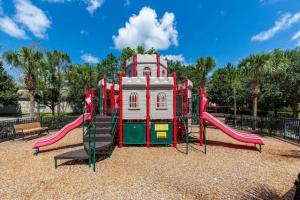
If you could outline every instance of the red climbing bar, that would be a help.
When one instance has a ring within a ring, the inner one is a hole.
[[[183,99],[184,101],[183,95],[184,91],[183,90],[183,86],[181,86],[180,89],[180,94],[181,100],[180,104],[181,108],[181,115],[184,115],[184,111],[183,104],[184,104]]]
[[[110,93],[111,99],[110,103],[111,115],[113,115],[115,104],[115,95],[114,86],[114,82],[111,86],[110,91],[111,95]]]
[[[156,55],[157,65],[157,77],[160,77],[160,55],[158,54]]]
[[[146,77],[146,145],[148,149],[150,146],[150,77],[149,72],[147,72]]]
[[[176,148],[177,142],[177,118],[176,114],[177,108],[176,109],[177,103],[177,81],[176,72],[174,72],[173,77],[174,84],[173,89],[173,147]]]
[[[119,81],[119,97],[118,95],[119,103],[118,101],[119,105],[119,148],[122,148],[123,146],[123,102],[122,98],[123,100],[122,89],[122,72],[120,72],[118,73]]]
[[[186,78],[185,83],[186,81],[185,86],[185,91],[186,95],[185,104],[186,102],[185,109],[185,115],[188,115],[189,113],[189,111],[188,102],[189,104],[188,99],[188,91],[189,93],[188,88],[188,78]]]
[[[104,105],[104,115],[108,114],[107,113],[107,80],[105,76],[104,79],[104,87],[103,91]]]

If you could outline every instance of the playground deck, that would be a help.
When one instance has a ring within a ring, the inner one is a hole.
[[[251,144],[248,148],[222,134],[219,130],[208,128],[208,152],[205,156],[196,145],[190,145],[189,155],[182,154],[171,147],[158,147],[147,149],[143,147],[125,147],[121,149],[116,148],[110,158],[97,162],[95,173],[85,165],[77,161],[75,166],[69,166],[74,162],[59,162],[63,165],[54,170],[53,157],[58,154],[82,148],[80,141],[82,140],[81,129],[76,129],[61,141],[49,147],[44,148],[39,156],[33,156],[31,148],[36,139],[21,141],[9,141],[0,143],[0,193],[1,199],[238,199],[255,185],[264,184],[273,188],[282,195],[291,188],[296,177],[300,170],[300,147],[269,137],[264,137],[265,144],[262,153],[252,150]],[[179,148],[184,149],[183,145],[179,143]]]

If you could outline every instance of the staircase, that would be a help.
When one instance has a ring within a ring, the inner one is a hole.
[[[54,157],[55,164],[55,168],[57,168],[57,160],[67,159],[78,160],[89,160],[89,167],[93,166],[93,171],[95,171],[95,165],[98,156],[103,155],[111,156],[114,146],[114,137],[117,129],[118,119],[116,111],[113,117],[105,116],[98,116],[94,117],[92,121],[86,123],[87,127],[83,126],[83,149],[76,150],[68,152],[58,155]]]
[[[180,139],[184,141],[185,145],[185,151],[184,149],[185,154],[188,154],[189,148],[188,150],[189,143],[192,143],[199,142],[199,139],[191,137],[189,136],[194,133],[199,134],[199,132],[200,130],[193,131],[193,128],[197,128],[196,127],[200,129],[200,120],[198,116],[197,115],[179,116],[181,115],[177,116],[177,125],[178,135],[180,138]],[[204,129],[204,139],[203,137],[204,143],[204,152],[206,155],[206,132]],[[189,119],[191,122],[191,124],[188,123]]]

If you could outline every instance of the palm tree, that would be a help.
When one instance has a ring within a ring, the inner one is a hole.
[[[22,47],[19,51],[14,51],[4,52],[4,55],[3,53],[4,58],[8,63],[14,67],[20,68],[23,71],[24,75],[24,81],[27,89],[29,93],[30,103],[30,116],[34,118],[35,112],[34,114],[35,105],[35,101],[36,83],[38,74],[37,73],[37,69],[41,66],[42,62],[43,54],[40,52],[34,49],[25,47]]]
[[[238,69],[241,74],[240,75],[244,78],[249,80],[250,82],[250,92],[252,96],[253,112],[253,117],[256,118],[257,116],[257,109],[258,97],[261,91],[261,85],[260,80],[261,82],[261,77],[265,76],[267,73],[271,72],[271,68],[269,60],[270,56],[269,54],[254,54],[256,55],[251,55],[247,58],[241,60],[238,66]]]
[[[46,83],[45,88],[48,88],[47,89],[43,91],[47,95],[42,95],[49,97],[46,99],[44,99],[44,103],[49,104],[53,115],[55,114],[55,107],[57,104],[57,112],[58,116],[60,114],[60,110],[61,92],[63,85],[63,80],[61,72],[62,69],[66,68],[66,67],[71,61],[70,62],[70,57],[66,53],[58,51],[59,50],[55,50],[52,52],[46,52],[44,59],[43,71],[44,77],[47,80],[43,82]]]
[[[201,88],[205,88],[207,81],[207,77],[209,73],[216,65],[215,59],[212,57],[208,57],[206,58],[198,58],[196,61],[196,68],[199,73],[200,71],[200,86]]]

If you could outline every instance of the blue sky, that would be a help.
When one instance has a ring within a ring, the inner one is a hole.
[[[74,63],[90,62],[94,63],[102,59],[110,52],[119,55],[122,48],[126,46],[134,46],[138,44],[142,44],[147,47],[153,46],[159,49],[160,54],[170,58],[182,60],[186,63],[193,63],[198,56],[212,56],[216,58],[218,67],[223,67],[228,61],[237,64],[238,60],[252,53],[271,50],[275,48],[293,48],[300,44],[300,0],[220,0],[216,1],[210,0],[155,0],[151,1],[133,0],[7,0],[0,0],[0,39],[1,51],[14,50],[22,46],[28,46],[38,44],[40,48],[48,50],[59,49],[68,53]]]

